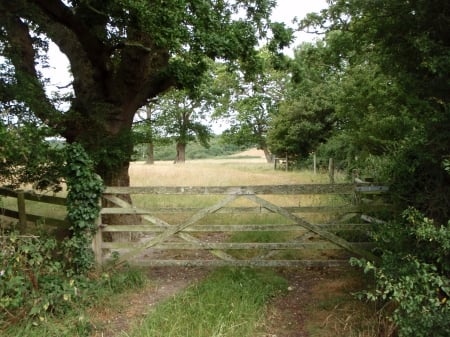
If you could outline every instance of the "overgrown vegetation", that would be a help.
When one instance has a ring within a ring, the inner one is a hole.
[[[375,280],[375,288],[362,293],[361,296],[371,301],[377,302],[385,307],[385,312],[398,327],[398,335],[402,337],[412,336],[419,337],[446,337],[450,328],[450,306],[448,301],[450,294],[450,223],[445,225],[438,225],[413,208],[404,212],[403,221],[381,226],[374,236],[382,252],[380,264],[375,265],[367,261],[354,259],[353,264],[363,268],[364,272],[372,274]]]
[[[93,164],[80,145],[75,144],[66,148],[67,165],[65,167],[65,177],[68,189],[67,204],[71,236],[60,242],[47,235],[43,228],[36,236],[20,235],[14,230],[3,230],[1,238],[0,265],[0,321],[2,329],[13,323],[25,320],[21,325],[26,327],[29,322],[34,327],[45,323],[49,317],[65,315],[77,308],[89,305],[89,302],[95,299],[98,288],[110,287],[112,291],[117,291],[120,286],[110,279],[111,275],[94,273],[94,258],[90,246],[96,230],[96,221],[100,210],[98,202],[103,189],[103,182],[93,171]],[[78,329],[87,322],[80,319],[72,328]],[[123,279],[119,283],[129,282],[126,277],[113,275],[115,280]],[[74,336],[74,331],[67,327],[67,336]],[[143,283],[141,278],[134,278],[133,284]],[[16,335],[20,335],[17,328],[13,328]],[[65,335],[59,330],[58,336]]]
[[[97,230],[97,220],[99,216],[101,207],[99,201],[102,195],[104,188],[102,179],[94,173],[94,164],[83,149],[78,143],[67,147],[66,183],[68,191],[67,198],[67,207],[68,219],[71,225],[71,237],[64,242],[65,248],[70,253],[67,257],[68,265],[74,274],[85,274],[94,267],[94,257],[91,247],[92,239]]]
[[[359,295],[373,302],[379,302],[386,308],[385,312],[397,326],[399,337],[415,336],[420,337],[446,337],[450,328],[450,306],[448,301],[450,297],[450,220],[443,225],[425,216],[415,208],[409,208],[403,212],[402,221],[393,221],[380,225],[373,235],[381,252],[381,262],[376,265],[364,260],[353,259],[352,263],[362,268],[365,272],[374,276],[375,288],[364,292]],[[445,160],[444,168],[450,175],[450,170]]]
[[[224,337],[249,336],[255,333],[258,323],[263,317],[265,305],[273,297],[287,290],[287,284],[286,280],[269,271],[262,272],[252,269],[234,269],[224,268],[213,272],[207,279],[191,287],[178,296],[158,305],[132,332],[122,336],[144,337],[142,336],[163,337],[169,336],[174,337],[205,337],[220,336]]]
[[[129,269],[124,269],[107,274],[100,272],[96,273],[92,271],[88,274],[75,274],[71,268],[70,257],[74,252],[68,252],[66,248],[53,238],[47,237],[44,231],[38,236],[22,236],[14,231],[2,236],[0,240],[2,250],[0,256],[0,330],[3,336],[88,336],[91,329],[89,321],[84,315],[84,310],[106,297],[112,294],[143,285],[145,278],[141,272]],[[58,323],[62,319],[66,324]]]

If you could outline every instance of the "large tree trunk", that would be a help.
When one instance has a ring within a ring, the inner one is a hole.
[[[177,143],[176,147],[177,153],[174,163],[185,163],[186,158],[185,154],[186,148],[186,144],[182,143]]]
[[[114,172],[107,172],[104,178],[104,182],[106,186],[118,186],[127,187],[130,185],[129,166],[129,162],[122,162],[121,166],[116,168]],[[112,225],[139,225],[143,222],[139,215],[125,214],[121,215],[113,214],[102,216],[102,223]],[[111,240],[120,242],[135,241],[140,237],[139,233],[124,232],[120,233],[114,233],[108,238]],[[119,194],[115,196],[125,201],[132,206],[133,203],[132,196],[128,194]],[[120,207],[109,201],[104,199],[102,206],[105,207]]]
[[[71,129],[71,132],[76,131],[76,136],[69,141],[81,142],[95,162],[96,167],[96,171],[102,178],[105,186],[122,187],[126,187],[130,186],[129,166],[133,150],[133,146],[131,134],[131,118],[127,119],[123,118],[122,120],[114,119],[104,121],[100,124],[94,120],[89,120],[79,121],[77,130]],[[141,224],[141,220],[140,216],[134,215],[114,215],[102,215],[102,223],[112,225],[137,225]],[[124,233],[114,233],[109,239],[116,241],[127,241],[136,239],[139,235],[134,235]],[[133,204],[131,196],[127,194],[119,194],[115,196],[131,205]],[[119,206],[107,200],[103,199],[102,207],[119,207]],[[93,133],[97,136],[92,137]]]

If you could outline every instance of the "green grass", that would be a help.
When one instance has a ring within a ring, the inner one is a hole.
[[[269,270],[259,271],[251,269],[236,269],[224,268],[215,271],[205,280],[193,286],[177,296],[160,304],[137,326],[128,334],[124,334],[120,336],[143,337],[218,337],[253,336],[256,331],[259,322],[263,319],[265,307],[270,299],[287,289],[287,281]]]

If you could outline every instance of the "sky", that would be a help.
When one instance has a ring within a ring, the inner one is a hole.
[[[295,16],[300,20],[304,18],[308,13],[315,12],[319,12],[323,9],[328,7],[326,0],[277,0],[277,4],[272,13],[272,20],[274,21],[283,22],[290,27],[295,28],[294,24],[291,23]],[[290,48],[284,52],[290,56],[293,55],[292,51],[293,47],[297,46],[303,42],[312,42],[318,36],[310,33],[298,32],[296,34],[296,39],[291,48]]]
[[[294,29],[295,25],[291,22],[296,16],[299,20],[305,17],[307,13],[314,12],[318,12],[322,9],[327,7],[326,0],[278,0],[277,4],[272,13],[272,20],[285,23]],[[53,85],[62,87],[68,84],[71,80],[68,70],[68,59],[61,53],[56,45],[52,44],[49,51],[50,62],[50,69],[45,70],[46,75],[50,78]],[[296,35],[296,39],[291,48],[287,49],[283,52],[292,57],[293,53],[293,47],[298,46],[301,42],[312,41],[316,37],[315,35],[302,32],[298,32]]]

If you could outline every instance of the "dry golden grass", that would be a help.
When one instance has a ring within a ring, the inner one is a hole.
[[[272,164],[265,163],[264,159],[242,158],[244,159],[199,160],[187,162],[184,164],[174,164],[168,161],[158,162],[153,165],[148,165],[143,162],[133,162],[130,166],[130,177],[132,186],[225,186],[258,185],[293,184],[325,183],[329,181],[327,175],[321,174],[315,174],[311,171],[291,171],[287,172],[278,170],[274,170]]]
[[[145,164],[145,162],[134,162],[130,164],[130,186],[240,186],[328,183],[329,179],[327,174],[314,174],[312,170],[294,171],[288,171],[274,170],[273,164],[266,162],[262,151],[251,150],[222,159],[213,159],[188,161],[184,164],[175,164],[169,161],[159,161],[152,165]],[[136,195],[132,197],[136,206],[144,208],[167,207],[208,207],[219,201],[223,197],[210,195],[202,196],[179,196],[175,198],[170,195]],[[329,205],[335,203],[333,200],[325,200],[335,196],[293,195],[268,195],[263,198],[280,206],[318,206],[322,204]],[[249,201],[240,199],[230,205],[237,206],[249,206]],[[343,181],[343,176],[336,176],[337,182]],[[335,202],[342,203],[340,199]],[[312,215],[317,218],[317,213]],[[303,215],[309,219],[309,215]]]
[[[387,319],[384,314],[376,309],[374,304],[362,302],[356,299],[352,294],[365,288],[367,280],[362,279],[360,272],[345,270],[334,275],[329,275],[311,288],[311,300],[310,304],[307,308],[308,318],[306,325],[309,335],[316,337],[326,337],[330,336],[341,337],[392,337],[395,333],[395,328],[392,322]]]

